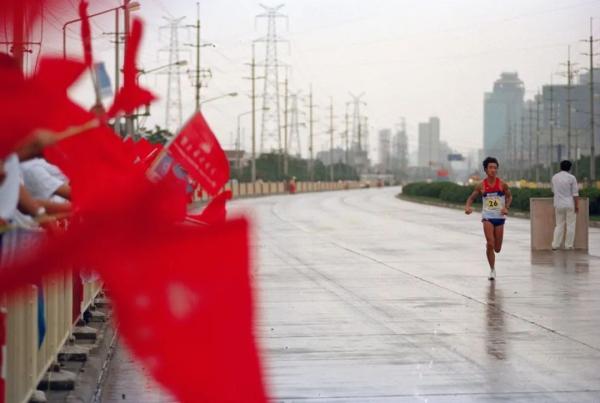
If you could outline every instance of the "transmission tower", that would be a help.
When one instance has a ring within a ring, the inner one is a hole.
[[[359,152],[363,151],[365,148],[363,134],[362,117],[360,111],[361,105],[367,105],[362,99],[364,92],[357,96],[351,93],[350,94],[352,99],[351,103],[353,106],[352,121],[352,125],[351,148]]]
[[[279,87],[279,71],[282,66],[279,61],[277,46],[279,42],[284,42],[286,41],[277,35],[277,20],[282,18],[287,19],[285,15],[278,12],[284,5],[279,5],[275,7],[268,7],[262,4],[260,5],[266,11],[256,17],[258,19],[263,18],[267,18],[267,35],[254,41],[265,44],[265,61],[263,65],[264,71],[263,108],[262,114],[261,137],[261,142],[260,147],[261,153],[277,150],[282,150],[280,94]]]
[[[295,156],[300,157],[302,152],[300,136],[300,127],[303,123],[300,123],[299,115],[300,113],[298,105],[298,102],[300,95],[299,91],[290,95],[290,111],[289,109],[290,116],[289,120],[290,124],[289,140],[288,149],[290,154]]]
[[[187,28],[181,25],[185,17],[175,18],[171,18],[163,17],[168,24],[159,28],[169,30],[169,47],[159,50],[163,52],[168,52],[167,88],[165,118],[165,129],[173,132],[177,130],[181,127],[183,121],[181,83],[181,75],[185,72],[181,70],[180,62],[180,52],[186,51],[179,47],[179,30]]]

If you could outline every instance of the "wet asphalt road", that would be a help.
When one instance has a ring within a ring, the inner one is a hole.
[[[459,211],[396,200],[397,188],[378,189],[258,198],[233,202],[233,212],[247,211],[255,220],[256,273],[259,320],[257,332],[264,354],[268,384],[274,401],[299,402],[600,402],[600,229],[590,229],[591,255],[574,252],[531,253],[529,249],[529,221],[515,218],[507,221],[504,248],[497,260],[497,282],[488,282],[482,230],[478,216],[467,217]],[[127,401],[167,402],[172,400],[155,390],[122,350],[118,351],[106,388],[105,402],[121,401],[124,392]]]

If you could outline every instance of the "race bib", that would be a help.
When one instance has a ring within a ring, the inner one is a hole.
[[[488,197],[486,200],[486,205],[487,209],[492,210],[500,210],[501,208],[501,201],[500,197]]]

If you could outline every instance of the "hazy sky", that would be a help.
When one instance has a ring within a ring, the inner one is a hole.
[[[394,127],[403,116],[407,119],[411,149],[416,147],[418,122],[437,115],[441,120],[441,138],[463,153],[482,146],[483,110],[483,93],[490,90],[502,71],[517,71],[524,82],[528,98],[543,84],[549,82],[551,74],[564,70],[568,45],[572,45],[573,60],[586,67],[588,60],[579,53],[587,51],[580,40],[589,37],[589,17],[600,17],[600,1],[564,0],[289,0],[281,3],[264,2],[268,5],[286,4],[282,11],[289,16],[289,31],[284,20],[279,23],[280,34],[291,42],[280,46],[281,59],[292,66],[291,88],[306,93],[312,83],[318,108],[317,149],[326,143],[326,107],[333,96],[339,131],[343,130],[343,115],[349,92],[358,93],[365,92],[371,133],[371,149],[376,150],[376,133],[380,128]],[[255,15],[261,12],[258,2],[247,0],[200,0],[203,40],[214,43],[217,48],[203,48],[202,65],[212,69],[213,77],[202,95],[207,98],[235,90],[240,96],[206,104],[204,110],[211,125],[225,146],[230,146],[238,115],[250,109],[248,74],[252,41],[267,33],[264,21],[255,22]],[[168,31],[158,29],[165,22],[162,16],[185,17],[188,24],[195,23],[196,0],[140,0],[142,8],[138,13],[146,22],[147,33],[142,50],[142,67],[149,69],[167,63],[167,54],[158,50],[168,45]],[[97,37],[96,49],[112,70],[112,44],[100,35],[101,30],[113,31],[113,17],[98,18],[93,28]],[[194,108],[193,89],[189,77],[182,76],[184,116],[188,116]],[[157,74],[146,77],[144,82],[164,97],[167,76]],[[158,103],[149,122],[164,123],[164,104]],[[180,42],[192,42],[194,30],[181,31]],[[249,135],[249,116],[241,119]],[[258,47],[257,59],[264,58],[264,50]],[[307,132],[302,131],[303,148],[307,143]],[[600,34],[600,21],[596,22],[595,36]],[[565,81],[563,77],[556,76],[555,82]],[[76,47],[73,32],[70,45]],[[90,12],[96,11],[91,0]]]

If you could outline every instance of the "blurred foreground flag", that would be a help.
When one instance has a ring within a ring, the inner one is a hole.
[[[250,270],[249,229],[246,219],[238,219],[210,227],[182,226],[163,226],[152,234],[146,231],[125,250],[103,248],[100,270],[113,299],[122,337],[144,367],[182,403],[208,402],[213,403],[266,403],[267,399],[263,380],[258,348],[254,337],[255,323],[255,308]]]
[[[211,130],[200,112],[197,112],[185,125],[168,147],[168,152],[186,171],[191,177],[197,181],[200,186],[213,196],[217,194],[229,179],[229,164],[226,156],[217,139]]]

